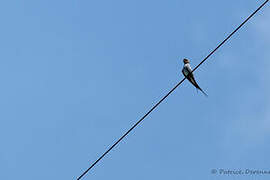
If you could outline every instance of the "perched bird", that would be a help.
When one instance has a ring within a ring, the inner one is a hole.
[[[199,86],[195,80],[194,75],[193,75],[191,67],[189,63],[190,63],[188,59],[184,59],[183,62],[184,62],[184,66],[182,70],[183,75],[195,86],[198,91],[198,89],[206,96],[208,96]]]

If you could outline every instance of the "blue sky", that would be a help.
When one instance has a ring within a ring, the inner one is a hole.
[[[10,180],[21,179],[34,180],[61,179],[75,179],[117,139],[129,128],[182,78],[181,70],[183,57],[190,58],[193,68],[227,35],[264,1],[237,0],[217,1],[212,0],[202,1],[173,0],[169,1],[140,0],[132,1],[117,0],[113,1],[95,0],[63,1],[11,0],[1,2],[0,11],[1,28],[0,79],[1,84],[0,93],[1,122],[0,131],[0,179]],[[270,170],[270,160],[267,156],[270,150],[270,84],[270,56],[269,52],[270,8],[268,4],[227,43],[195,72],[198,83],[210,95],[207,99],[186,81],[170,96],[137,128],[89,172],[85,178],[98,180],[113,179],[145,180],[182,179],[188,180],[201,179],[230,179],[247,180],[255,178],[263,180],[269,179],[270,175],[246,176],[213,175],[209,172],[213,169],[255,169]]]

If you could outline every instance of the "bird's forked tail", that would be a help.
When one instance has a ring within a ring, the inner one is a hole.
[[[199,86],[195,87],[200,90],[207,98],[208,96]]]

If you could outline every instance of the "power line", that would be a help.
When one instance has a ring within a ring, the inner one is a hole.
[[[183,83],[186,78],[184,78],[173,88],[157,103],[137,122],[121,137],[104,153],[85,171],[76,179],[79,180],[91,169],[109,152],[125,137],[141,122],[152,112],[155,108],[169,96],[179,85]],[[263,4],[254,11],[245,21],[241,24],[225,39],[208,55],[194,68],[192,72],[193,72],[202,64],[216,51],[229,39],[230,39],[232,35],[236,33],[243,25],[259,11],[269,0],[266,0]]]

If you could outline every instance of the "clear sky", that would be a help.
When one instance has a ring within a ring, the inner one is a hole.
[[[208,0],[204,1],[172,0],[167,1],[153,0],[116,0],[112,1],[96,0],[10,0],[0,2],[0,49],[0,80],[1,84],[0,93],[0,144],[0,179],[9,180],[62,180],[75,179],[95,160],[181,79],[182,59],[189,58],[193,68],[227,35],[264,1],[229,0],[225,1]],[[208,98],[197,92],[193,86],[186,81],[170,96],[125,139],[89,172],[84,179],[99,180],[113,179],[118,180],[163,180],[226,179],[249,180],[253,179],[268,180],[270,175],[227,175],[211,174],[212,169],[244,170],[251,169],[270,170],[270,83],[270,4],[268,4],[227,43],[194,73],[199,85],[209,94]]]

